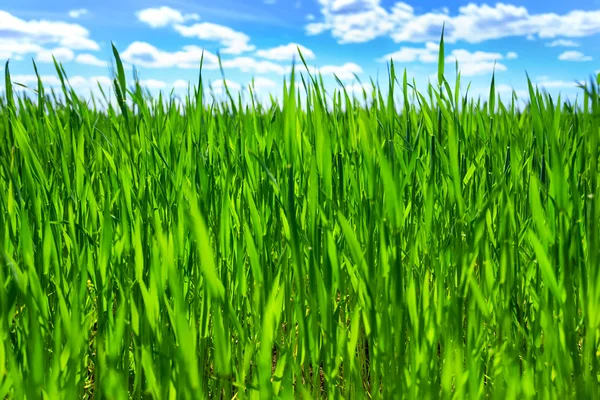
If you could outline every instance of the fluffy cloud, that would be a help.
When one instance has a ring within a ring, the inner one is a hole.
[[[209,85],[215,94],[222,94],[226,93],[225,88],[225,84],[226,84],[229,91],[240,91],[242,86],[238,83],[230,80],[225,79],[225,80],[221,79],[211,82]]]
[[[515,52],[511,52],[513,51],[506,53],[506,58],[509,59],[514,59],[518,58],[518,54]]]
[[[216,41],[225,47],[221,51],[226,54],[240,54],[244,52],[254,50],[255,46],[249,44],[250,39],[246,34],[234,30],[226,26],[205,22],[186,26],[179,24],[174,26],[175,30],[185,37],[193,37],[207,41]]]
[[[140,80],[140,85],[149,89],[163,89],[167,87],[167,83],[163,81],[154,79],[147,79],[145,80]]]
[[[69,83],[73,88],[84,89],[90,89],[95,88],[99,84],[103,86],[110,86],[112,82],[111,79],[105,76],[93,76],[88,78],[79,75],[68,78]],[[20,83],[27,86],[37,85],[37,76],[33,74],[21,74],[19,75],[12,75],[11,79],[13,83]],[[61,86],[61,82],[56,75],[41,75],[40,78],[45,86],[53,87],[57,87]]]
[[[37,85],[38,79],[36,75],[32,74],[11,74],[11,80],[13,84],[18,83],[27,86]],[[59,86],[61,85],[60,81],[57,76],[53,75],[41,75],[40,78],[45,86]]]
[[[83,9],[78,9],[69,11],[68,16],[74,19],[77,19],[84,15],[88,14],[90,12],[86,9],[82,8]]]
[[[187,89],[188,85],[188,81],[182,80],[183,79],[179,79],[174,82],[173,83],[173,87],[177,89]]]
[[[350,96],[358,98],[363,98],[363,90],[369,97],[373,90],[373,86],[369,83],[365,83],[361,84],[355,81],[351,82],[345,82],[344,87]]]
[[[212,70],[219,68],[218,61],[218,57],[212,53],[197,46],[189,45],[183,47],[180,51],[172,52],[163,51],[148,43],[144,42],[133,42],[121,54],[121,58],[129,63],[142,67],[149,68],[170,68],[175,67],[185,69],[198,69],[200,64],[203,50],[204,53],[203,69]],[[224,69],[237,69],[242,72],[260,74],[268,74],[273,73],[281,75],[286,74],[286,67],[267,60],[258,60],[254,58],[238,56],[230,59],[222,59],[222,65]]]
[[[577,42],[570,40],[562,39],[558,39],[546,44],[546,46],[551,47],[578,47],[580,46]]]
[[[286,73],[286,68],[270,61],[259,60],[249,57],[237,57],[227,60],[223,60],[222,63],[223,68],[228,69],[237,69],[243,72],[265,74],[273,73],[282,75]]]
[[[164,6],[159,8],[147,8],[136,13],[138,20],[154,28],[171,26],[181,35],[185,37],[191,37],[206,41],[218,42],[223,47],[221,51],[226,54],[241,54],[241,53],[254,50],[255,46],[250,44],[250,36],[226,26],[208,22],[196,23],[192,25],[184,25],[185,22],[192,20],[198,21],[201,18],[196,14],[184,14],[177,10]]]
[[[326,65],[321,67],[315,66],[309,66],[309,71],[312,73],[324,75],[335,75],[341,80],[351,80],[354,78],[354,74],[361,74],[363,70],[360,65],[352,62],[348,62],[342,65]],[[288,68],[289,71],[292,68]],[[304,69],[302,66],[302,70]]]
[[[422,14],[416,14],[413,7],[403,2],[396,2],[390,10],[381,6],[381,0],[319,0],[321,7],[322,21],[313,22],[305,26],[307,33],[313,35],[328,31],[341,43],[365,42],[381,36],[389,36],[397,42],[422,42],[439,40],[443,23],[446,26],[445,37],[447,42],[465,41],[471,43],[479,43],[487,40],[518,36],[533,38],[580,37],[589,36],[600,32],[600,10],[592,11],[573,10],[565,14],[547,13],[532,14],[525,7],[502,3],[492,6],[485,4],[478,5],[473,3],[460,7],[457,15],[449,15],[448,10],[432,11]]]
[[[74,88],[83,89],[89,89],[89,90],[97,88],[98,84],[105,87],[109,87],[112,85],[112,81],[109,77],[103,76],[94,76],[87,78],[80,76],[76,76],[68,79],[70,83]]]
[[[60,47],[52,50],[44,50],[39,52],[36,57],[37,61],[45,63],[53,63],[53,55],[57,62],[65,63],[72,61],[75,57],[74,52],[68,48]]]
[[[319,22],[312,22],[306,26],[306,30],[309,35],[315,35],[323,32],[329,30],[339,43],[356,43],[365,42],[389,33],[393,29],[394,25],[390,17],[390,13],[379,5],[380,0],[319,0],[323,17],[323,21]]]
[[[471,52],[463,49],[456,49],[446,56],[445,61],[453,63],[457,60],[462,76],[475,76],[490,73],[493,71],[507,71],[506,66],[496,61],[504,59],[503,54],[480,51]],[[439,46],[436,42],[427,42],[424,48],[402,47],[398,51],[387,54],[377,60],[380,62],[386,62],[391,59],[396,62],[402,62],[407,63],[411,62],[434,63],[438,62]],[[507,59],[515,58],[516,53],[507,53]]]
[[[565,51],[559,55],[558,59],[562,61],[577,61],[575,62],[591,61],[593,57],[589,56],[588,56],[583,53],[579,51]]]
[[[89,38],[89,31],[81,25],[59,21],[37,20],[24,20],[16,17],[5,11],[0,11],[0,43],[10,43],[15,46],[33,46],[56,45],[74,50],[99,50],[99,45],[94,41]]]
[[[36,44],[27,42],[23,43],[16,42],[11,40],[4,40],[0,38],[0,59],[5,60],[13,57],[18,59],[22,58],[23,55],[31,53],[38,53],[44,51],[42,47]]]
[[[446,57],[446,61],[453,62],[457,61],[460,71],[463,76],[473,76],[487,74],[496,71],[506,71],[508,67],[496,61],[503,59],[503,55],[499,53],[494,53],[479,51],[471,52],[462,49],[452,50],[450,55]]]
[[[121,53],[121,58],[129,63],[148,68],[170,68],[175,67],[187,69],[199,68],[201,58],[204,51],[204,62],[206,66],[217,65],[219,59],[215,55],[197,46],[190,45],[182,47],[182,50],[174,52],[167,52],[159,49],[149,43],[136,41],[130,44],[125,51]]]
[[[302,54],[305,59],[311,59],[311,60],[316,58],[314,52],[306,47],[296,43],[289,43],[289,44],[276,47],[264,50],[258,50],[256,53],[257,56],[268,59],[278,61],[291,61],[295,56],[298,60],[299,58],[298,50],[299,48]]]
[[[573,81],[557,80],[551,80],[546,77],[543,79],[537,82],[537,86],[541,88],[550,89],[572,89],[577,88],[578,83],[584,83],[582,82]]]
[[[136,13],[138,20],[154,28],[163,27],[173,24],[180,24],[189,20],[199,20],[199,16],[196,14],[182,14],[180,11],[164,6],[159,8],[149,8],[141,10]]]
[[[439,45],[434,42],[427,42],[424,48],[402,47],[397,52],[389,53],[379,58],[378,61],[382,62],[386,62],[391,59],[396,62],[413,62],[418,61],[426,63],[432,63],[437,62],[438,58]]]
[[[254,89],[258,90],[259,91],[266,89],[271,89],[277,87],[277,83],[267,78],[262,77],[258,77],[254,79],[253,85]]]
[[[95,56],[91,54],[83,53],[85,54],[80,54],[76,56],[75,61],[76,63],[95,66],[101,67],[105,67],[109,65],[108,64],[107,62],[99,59]]]

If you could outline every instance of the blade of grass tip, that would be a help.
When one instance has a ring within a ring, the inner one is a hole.
[[[235,105],[235,102],[229,90],[225,76],[224,70],[222,64],[222,59],[220,53],[218,52],[217,54],[220,72],[222,78],[226,93],[230,101],[232,109],[233,109],[234,115],[237,114],[237,109]]]
[[[127,107],[126,102],[126,80],[123,65],[120,58],[119,54],[115,46],[111,43],[113,53],[117,67],[117,77],[113,81],[115,90],[115,94],[120,108],[126,123],[129,124],[129,119]],[[129,152],[133,152],[133,149],[130,142],[130,147]],[[131,135],[129,135],[130,140],[131,142]]]
[[[198,86],[196,89],[196,107],[200,108],[202,104],[203,98],[203,79],[202,74],[204,55],[204,51],[203,49],[201,56],[199,67],[198,80]]]
[[[38,71],[37,66],[34,59],[32,57],[32,62],[37,80],[38,86],[37,93],[38,91],[38,115],[41,119],[42,118],[44,113],[44,87]]]
[[[444,56],[445,58],[444,51],[444,39],[445,21],[442,28],[442,31],[440,41],[438,59],[438,86],[441,87],[443,82],[444,68]]]
[[[9,60],[7,60],[5,64],[5,88],[7,101],[9,108],[10,109],[14,111],[14,105],[13,90],[12,86],[10,73],[9,68]]]
[[[489,100],[489,104],[488,102],[489,107],[488,111],[491,118],[493,116],[495,109],[495,70],[496,62],[494,62],[491,85],[490,89]]]
[[[118,51],[113,43],[111,42],[112,51],[115,58],[117,69],[117,76],[119,83],[123,100],[126,100],[126,78],[123,65]]]
[[[54,66],[58,76],[61,83],[61,90],[62,90],[65,97],[65,101],[70,105],[70,101],[66,87],[67,87],[65,80],[65,76],[62,69],[60,65],[57,61],[53,55],[52,57]]]

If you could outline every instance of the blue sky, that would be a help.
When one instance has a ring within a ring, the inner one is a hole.
[[[213,83],[217,93],[221,85],[216,54],[221,55],[227,81],[234,90],[245,88],[254,76],[256,90],[266,96],[267,92],[280,93],[284,75],[288,73],[296,47],[300,46],[312,69],[317,67],[331,88],[335,87],[334,72],[345,83],[359,90],[354,73],[367,83],[370,77],[384,81],[387,73],[386,61],[391,59],[423,88],[436,71],[437,47],[442,24],[446,26],[447,74],[454,77],[454,60],[458,60],[464,83],[470,81],[472,93],[486,94],[494,67],[499,90],[508,93],[512,88],[524,96],[526,87],[526,70],[533,81],[553,94],[563,93],[571,98],[581,92],[573,85],[600,70],[600,0],[538,1],[533,0],[505,3],[471,3],[462,0],[407,2],[388,0],[218,0],[209,1],[167,0],[152,2],[133,0],[91,2],[68,0],[4,0],[0,6],[0,61],[10,60],[10,69],[15,81],[30,85],[34,82],[31,58],[35,59],[45,82],[50,86],[57,84],[51,55],[63,63],[73,86],[83,92],[93,90],[97,82],[109,85],[111,56],[110,43],[114,42],[127,66],[135,65],[145,86],[154,92],[175,90],[183,93],[188,81],[196,82],[200,56],[204,50],[205,63],[204,78]]]

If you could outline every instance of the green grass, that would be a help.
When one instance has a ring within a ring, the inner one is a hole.
[[[438,81],[424,94],[416,93],[405,74],[397,77],[392,63],[387,97],[379,87],[361,100],[350,98],[342,88],[327,98],[321,79],[296,68],[285,86],[282,104],[268,107],[228,95],[228,102],[210,103],[201,78],[180,106],[167,98],[151,99],[137,83],[128,87],[116,49],[116,76],[113,89],[119,106],[101,111],[77,96],[67,83],[64,68],[56,66],[62,85],[62,102],[40,82],[32,97],[13,93],[7,63],[5,96],[0,99],[0,398],[28,399],[323,398],[474,398],[598,398],[600,369],[600,239],[599,174],[600,98],[596,81],[581,90],[580,105],[571,105],[540,92],[529,83],[529,106],[519,111],[516,97],[500,103],[492,80],[489,102],[469,100],[446,82],[441,54]],[[295,84],[301,81],[307,97],[303,105]]]

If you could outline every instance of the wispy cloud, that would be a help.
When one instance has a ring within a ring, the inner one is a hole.
[[[157,8],[148,8],[136,12],[136,16],[140,22],[142,22],[153,28],[165,27],[174,24],[180,24],[190,20],[199,20],[199,15],[195,13],[184,14],[179,11],[168,7],[164,6]]]
[[[546,44],[546,46],[551,47],[579,47],[580,45],[576,42],[572,40],[560,39],[558,39],[553,41]]]
[[[69,17],[74,18],[72,19],[77,19],[89,13],[89,12],[87,9],[83,8],[79,9],[71,10],[68,12]]]
[[[44,50],[39,52],[36,56],[36,60],[40,62],[49,63],[53,63],[53,56],[57,62],[66,63],[71,61],[75,58],[75,54],[71,49],[63,47],[59,47],[51,50]]]
[[[102,67],[106,67],[108,64],[107,62],[99,59],[95,56],[91,54],[83,53],[85,54],[80,54],[76,56],[75,61],[76,63],[94,66]]]
[[[480,51],[471,52],[463,49],[454,49],[445,57],[446,61],[453,63],[457,61],[461,72],[463,76],[473,76],[486,74],[494,71],[506,71],[507,67],[497,61],[505,58],[501,53],[496,53]],[[396,62],[402,62],[409,63],[413,62],[430,63],[434,63],[438,62],[439,46],[436,42],[427,42],[423,48],[408,47],[404,46],[395,52],[387,54],[377,60],[380,62],[386,62],[391,59]],[[515,52],[509,52],[506,57],[512,59],[517,57]]]
[[[565,51],[559,55],[558,59],[562,61],[571,61],[578,62],[591,61],[593,58],[590,56],[588,56],[583,53],[579,51]]]
[[[129,63],[148,68],[172,68],[174,67],[186,69],[191,69],[198,68],[204,53],[204,62],[208,65],[213,64],[215,65],[219,62],[217,56],[205,50],[200,47],[191,45],[185,46],[180,50],[175,52],[169,52],[161,50],[150,44],[145,42],[136,41],[132,43],[121,53],[121,57]]]
[[[295,43],[288,43],[290,44],[278,46],[270,49],[258,50],[256,53],[257,56],[268,59],[278,61],[291,61],[294,57],[299,58],[298,49],[301,51],[303,58],[311,60],[317,58],[316,57],[313,51],[302,45]]]
[[[205,41],[210,41],[219,43],[222,47],[221,52],[227,54],[239,54],[254,50],[256,47],[250,44],[250,37],[244,33],[235,30],[227,26],[208,22],[196,23],[192,25],[186,25],[185,23],[191,20],[198,21],[200,18],[198,14],[194,13],[185,14],[178,10],[168,7],[163,6],[158,8],[147,8],[136,13],[137,19],[153,28],[160,28],[170,26],[183,37],[194,38]]]
[[[251,51],[255,49],[254,45],[249,44],[250,40],[249,36],[241,32],[236,31],[226,26],[207,22],[199,23],[189,26],[178,24],[174,26],[176,31],[185,37],[194,37],[201,40],[217,42],[223,46],[222,53],[229,54],[240,54],[244,52]]]
[[[341,43],[365,42],[383,36],[388,36],[397,42],[425,42],[439,39],[441,28],[445,24],[445,40],[450,43],[461,41],[472,43],[478,43],[493,39],[518,36],[531,38],[580,37],[589,36],[600,32],[600,10],[587,11],[575,10],[564,14],[550,13],[531,13],[523,6],[498,3],[494,6],[473,3],[460,7],[456,15],[449,15],[447,10],[436,10],[421,14],[417,14],[412,6],[402,2],[397,2],[390,8],[383,7],[380,0],[320,0],[322,20],[306,24],[306,33],[313,35],[328,31]]]
[[[8,12],[0,10],[0,41],[5,46],[27,46],[32,47],[37,46],[56,45],[74,50],[99,50],[99,45],[94,41],[90,39],[89,31],[84,27],[78,24],[61,21],[37,20],[24,20],[14,16]],[[20,53],[15,50],[10,53]]]

